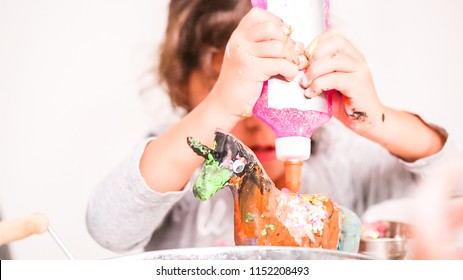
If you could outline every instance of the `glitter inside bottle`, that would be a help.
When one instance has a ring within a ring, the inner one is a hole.
[[[285,162],[285,187],[295,192],[299,190],[302,173],[302,162],[310,157],[311,149],[311,137],[314,130],[326,123],[331,117],[331,95],[325,92],[314,98],[308,99],[304,97],[304,90],[300,87],[299,81],[306,71],[300,71],[294,80],[289,82],[273,78],[264,83],[261,95],[254,106],[253,113],[273,129],[276,135],[275,146],[277,158]],[[282,18],[284,22],[291,25],[294,31],[291,35],[291,38],[307,47],[311,40],[323,32],[328,23],[326,19],[328,2],[321,0],[253,0],[252,4],[256,7],[264,8]]]

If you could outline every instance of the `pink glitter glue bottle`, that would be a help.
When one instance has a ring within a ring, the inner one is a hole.
[[[299,86],[299,81],[304,74],[305,70],[299,72],[295,79],[289,82],[276,78],[272,78],[265,82],[260,96],[253,109],[253,113],[272,128],[276,135],[275,146],[277,158],[285,162],[285,187],[294,192],[298,192],[301,182],[303,161],[309,159],[311,152],[311,137],[314,130],[329,121],[332,115],[331,106],[331,96],[328,92],[314,98],[308,99],[304,97],[304,90]],[[280,17],[285,23],[290,24],[293,29],[291,38],[307,47],[329,24],[327,18],[330,3],[326,0],[252,0],[253,6],[265,9]]]

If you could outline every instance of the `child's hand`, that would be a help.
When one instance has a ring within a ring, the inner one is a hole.
[[[209,96],[217,106],[234,116],[242,117],[251,115],[252,109],[262,90],[263,82],[274,76],[280,76],[285,79],[290,80],[294,79],[299,70],[307,66],[307,60],[304,54],[303,46],[296,44],[290,37],[290,27],[284,24],[280,18],[260,8],[253,8],[242,20],[231,36],[225,51],[221,72],[214,88]]]
[[[340,35],[330,30],[316,38],[310,46],[306,48],[306,54],[309,60],[310,67],[308,69],[306,75],[307,80],[302,79],[300,82],[302,87],[306,88],[305,95],[308,97],[314,97],[325,91],[335,89],[342,95],[335,94],[333,101],[333,115],[348,127],[358,132],[368,130],[374,127],[378,124],[383,121],[382,105],[377,97],[370,71],[368,66],[362,54],[348,41]]]

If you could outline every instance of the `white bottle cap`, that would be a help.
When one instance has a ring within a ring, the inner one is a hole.
[[[280,160],[284,161],[293,160],[305,160],[310,158],[311,150],[311,139],[307,137],[297,136],[291,136],[278,138],[275,141],[276,157]]]

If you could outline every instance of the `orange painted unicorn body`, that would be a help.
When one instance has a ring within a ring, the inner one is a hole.
[[[212,196],[219,190],[226,186],[230,188],[234,198],[235,245],[293,246],[330,249],[357,252],[360,238],[360,221],[356,215],[349,210],[335,204],[326,195],[290,193],[287,189],[279,190],[266,174],[257,158],[252,151],[232,135],[217,131],[213,148],[207,147],[191,138],[188,139],[189,145],[197,154],[207,159],[195,183],[194,192],[195,196],[202,200],[206,200]]]

